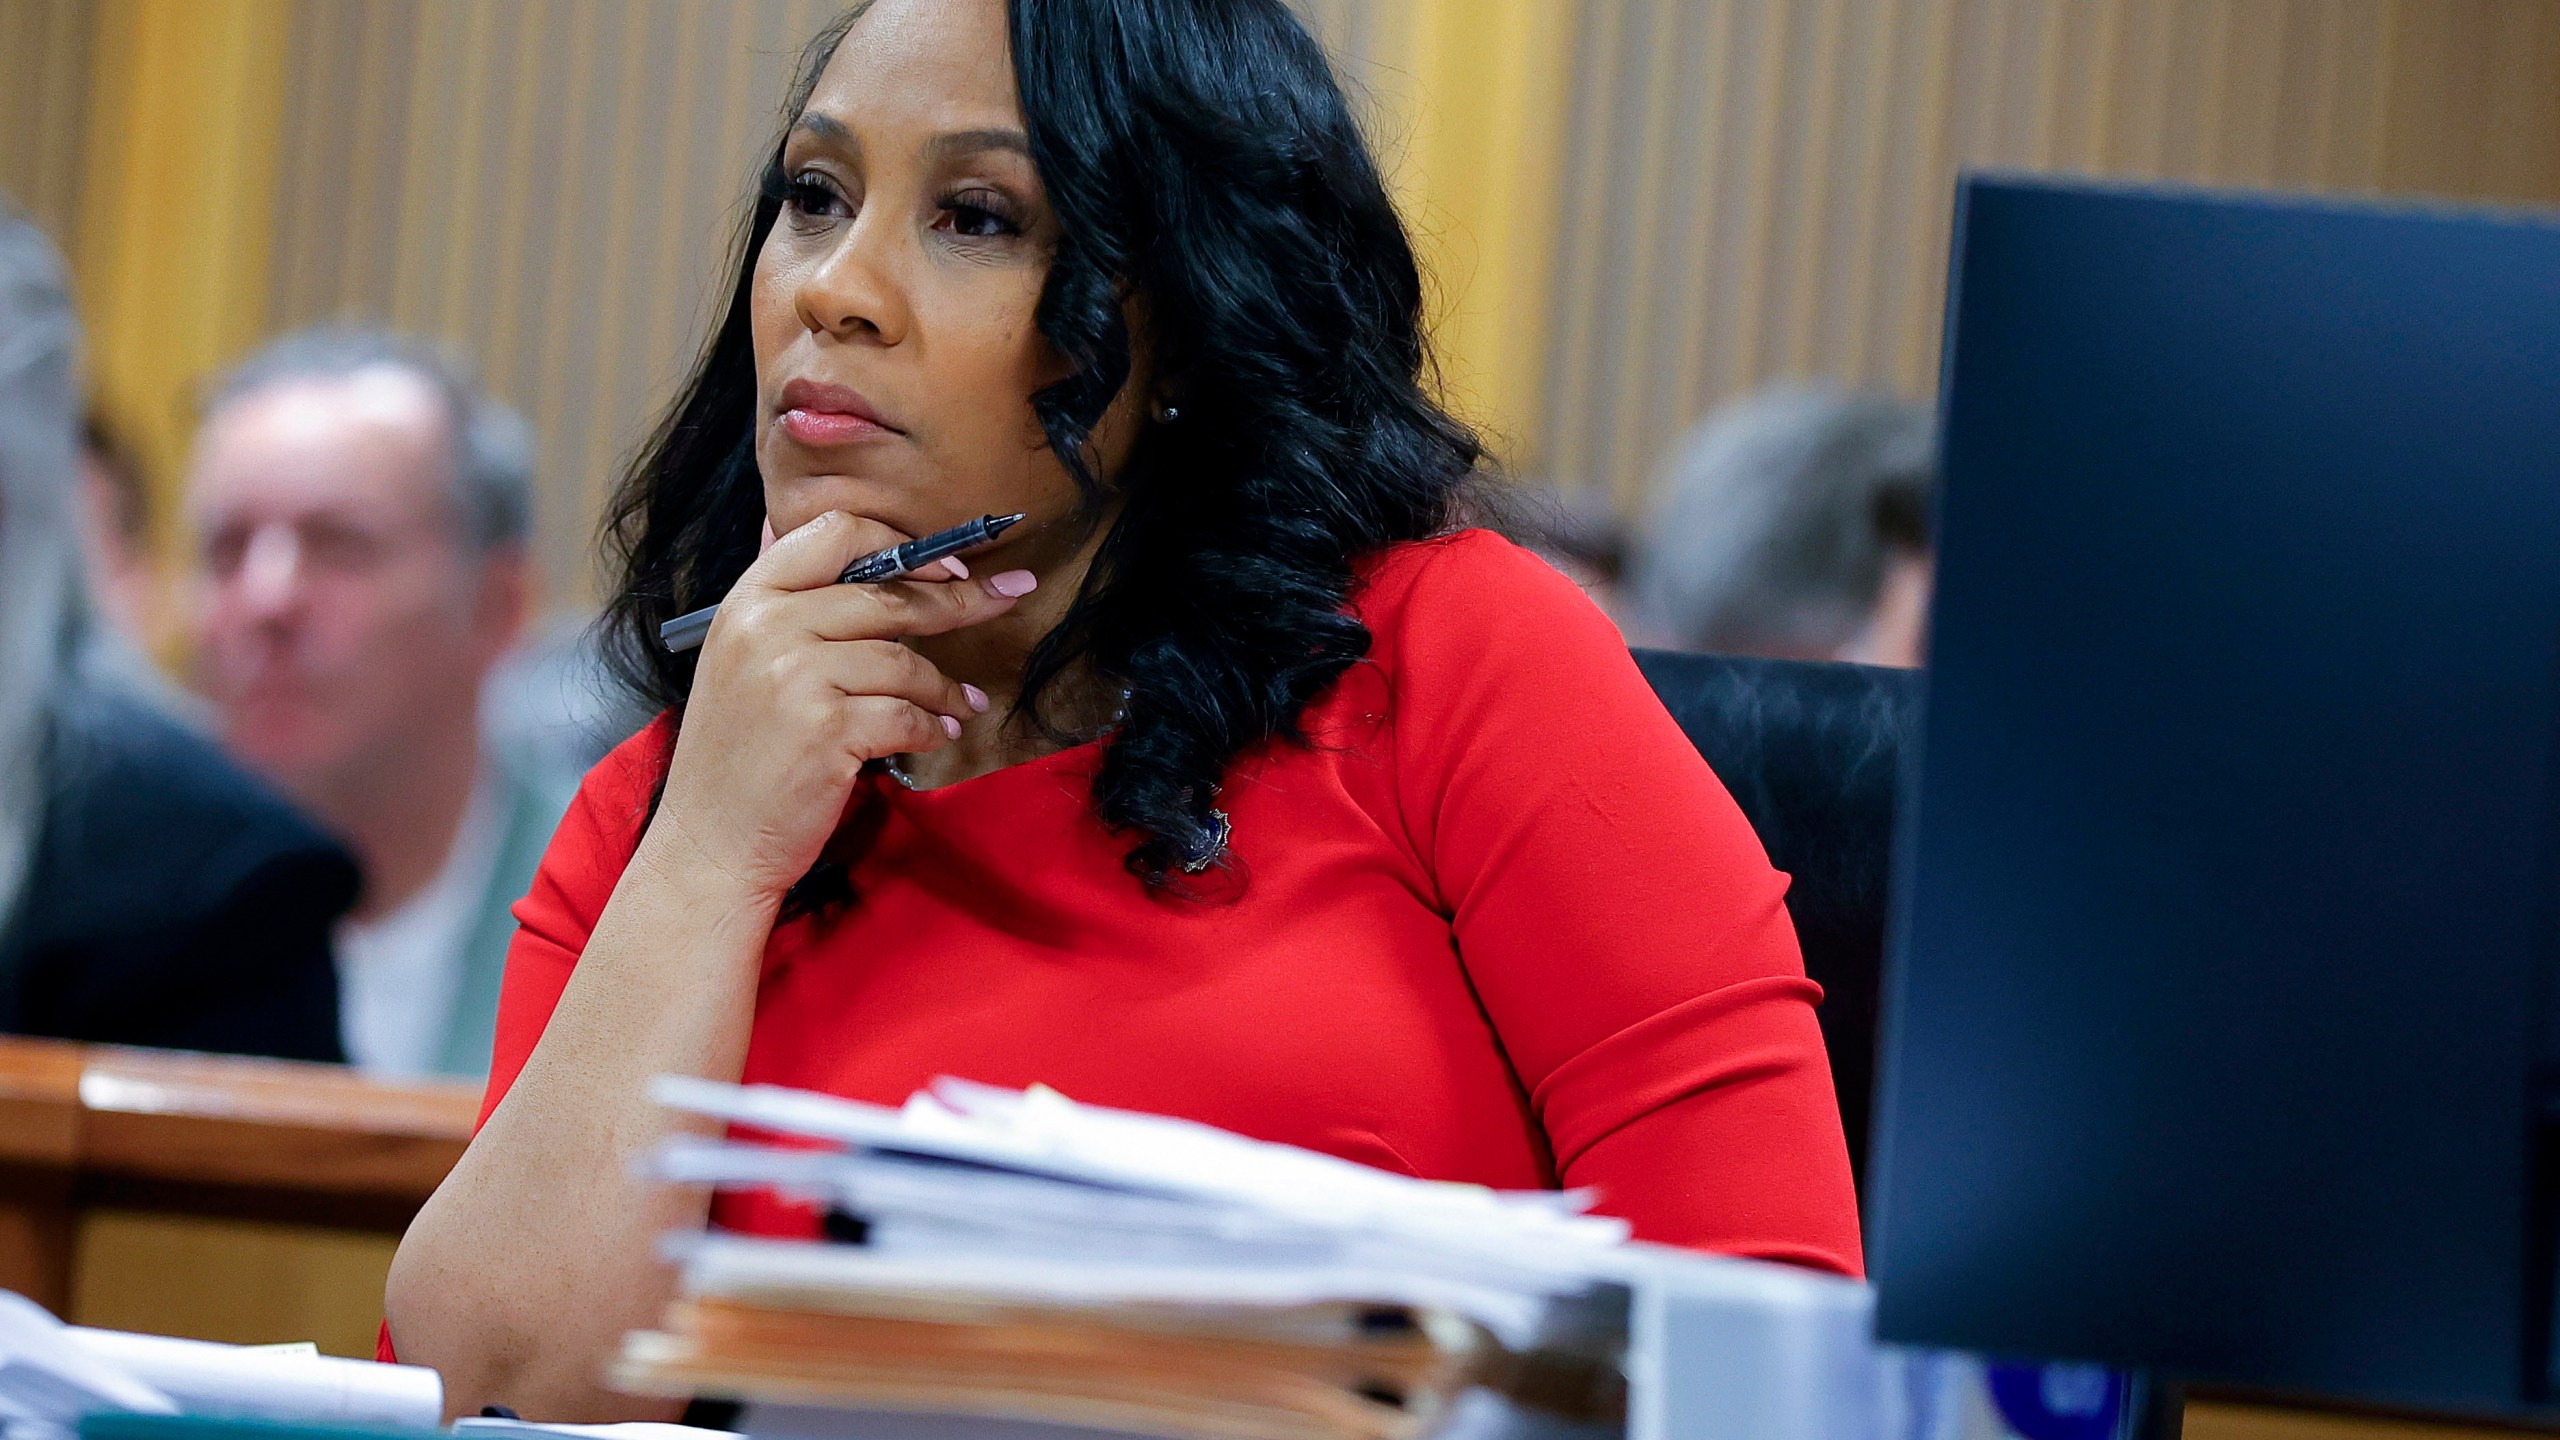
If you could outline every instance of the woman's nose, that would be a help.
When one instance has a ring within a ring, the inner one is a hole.
[[[848,340],[867,334],[887,346],[904,340],[910,314],[897,273],[894,237],[888,233],[883,207],[867,207],[846,230],[840,242],[808,272],[798,291],[797,304],[803,323],[812,331]]]
[[[292,525],[272,523],[260,526],[249,538],[238,574],[239,593],[243,602],[254,615],[267,616],[284,608],[294,600],[303,568],[302,548],[298,534]]]

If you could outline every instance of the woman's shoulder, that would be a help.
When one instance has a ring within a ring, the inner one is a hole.
[[[675,710],[658,711],[647,723],[607,752],[587,773],[583,788],[619,793],[637,788],[644,794],[654,790],[668,763],[676,732]]]
[[[667,769],[677,731],[674,710],[662,711],[611,750],[586,772],[570,810],[604,833],[608,839],[626,839],[625,851],[636,847],[639,835]]]
[[[1392,711],[1408,759],[1447,758],[1465,750],[1514,742],[1543,744],[1557,716],[1579,715],[1588,723],[1642,723],[1641,712],[1660,709],[1613,622],[1571,579],[1527,549],[1490,530],[1468,529],[1386,548],[1364,560],[1349,607],[1371,633],[1369,656],[1337,687],[1329,720],[1348,725],[1347,717]]]
[[[562,955],[575,956],[640,844],[674,743],[675,723],[672,711],[664,712],[606,754],[585,775],[544,850],[525,895],[512,907],[519,923],[518,950],[528,932],[557,941]],[[510,975],[518,964],[511,951]]]
[[[1355,566],[1351,608],[1383,649],[1398,650],[1414,645],[1526,649],[1544,642],[1597,643],[1623,648],[1614,626],[1576,583],[1533,552],[1489,529],[1464,528],[1421,540],[1390,545],[1370,554]]]

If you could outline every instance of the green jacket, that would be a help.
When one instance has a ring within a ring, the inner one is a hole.
[[[526,894],[559,821],[576,789],[576,777],[532,775],[524,768],[491,759],[499,777],[504,815],[497,861],[471,924],[437,1067],[442,1074],[477,1081],[485,1079],[490,1068],[493,1037],[507,954],[517,927],[510,907]]]

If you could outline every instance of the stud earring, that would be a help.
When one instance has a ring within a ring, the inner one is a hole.
[[[1169,403],[1158,407],[1155,418],[1162,424],[1174,424],[1180,417],[1180,410]]]

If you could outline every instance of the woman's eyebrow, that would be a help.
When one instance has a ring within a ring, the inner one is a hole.
[[[823,141],[858,148],[858,141],[848,127],[828,115],[813,110],[802,114],[794,124],[794,130],[810,134]]]
[[[924,153],[927,159],[944,159],[959,155],[991,150],[1012,151],[1028,158],[1030,154],[1027,136],[1023,131],[1007,128],[989,128],[949,132],[935,136],[925,144]]]

